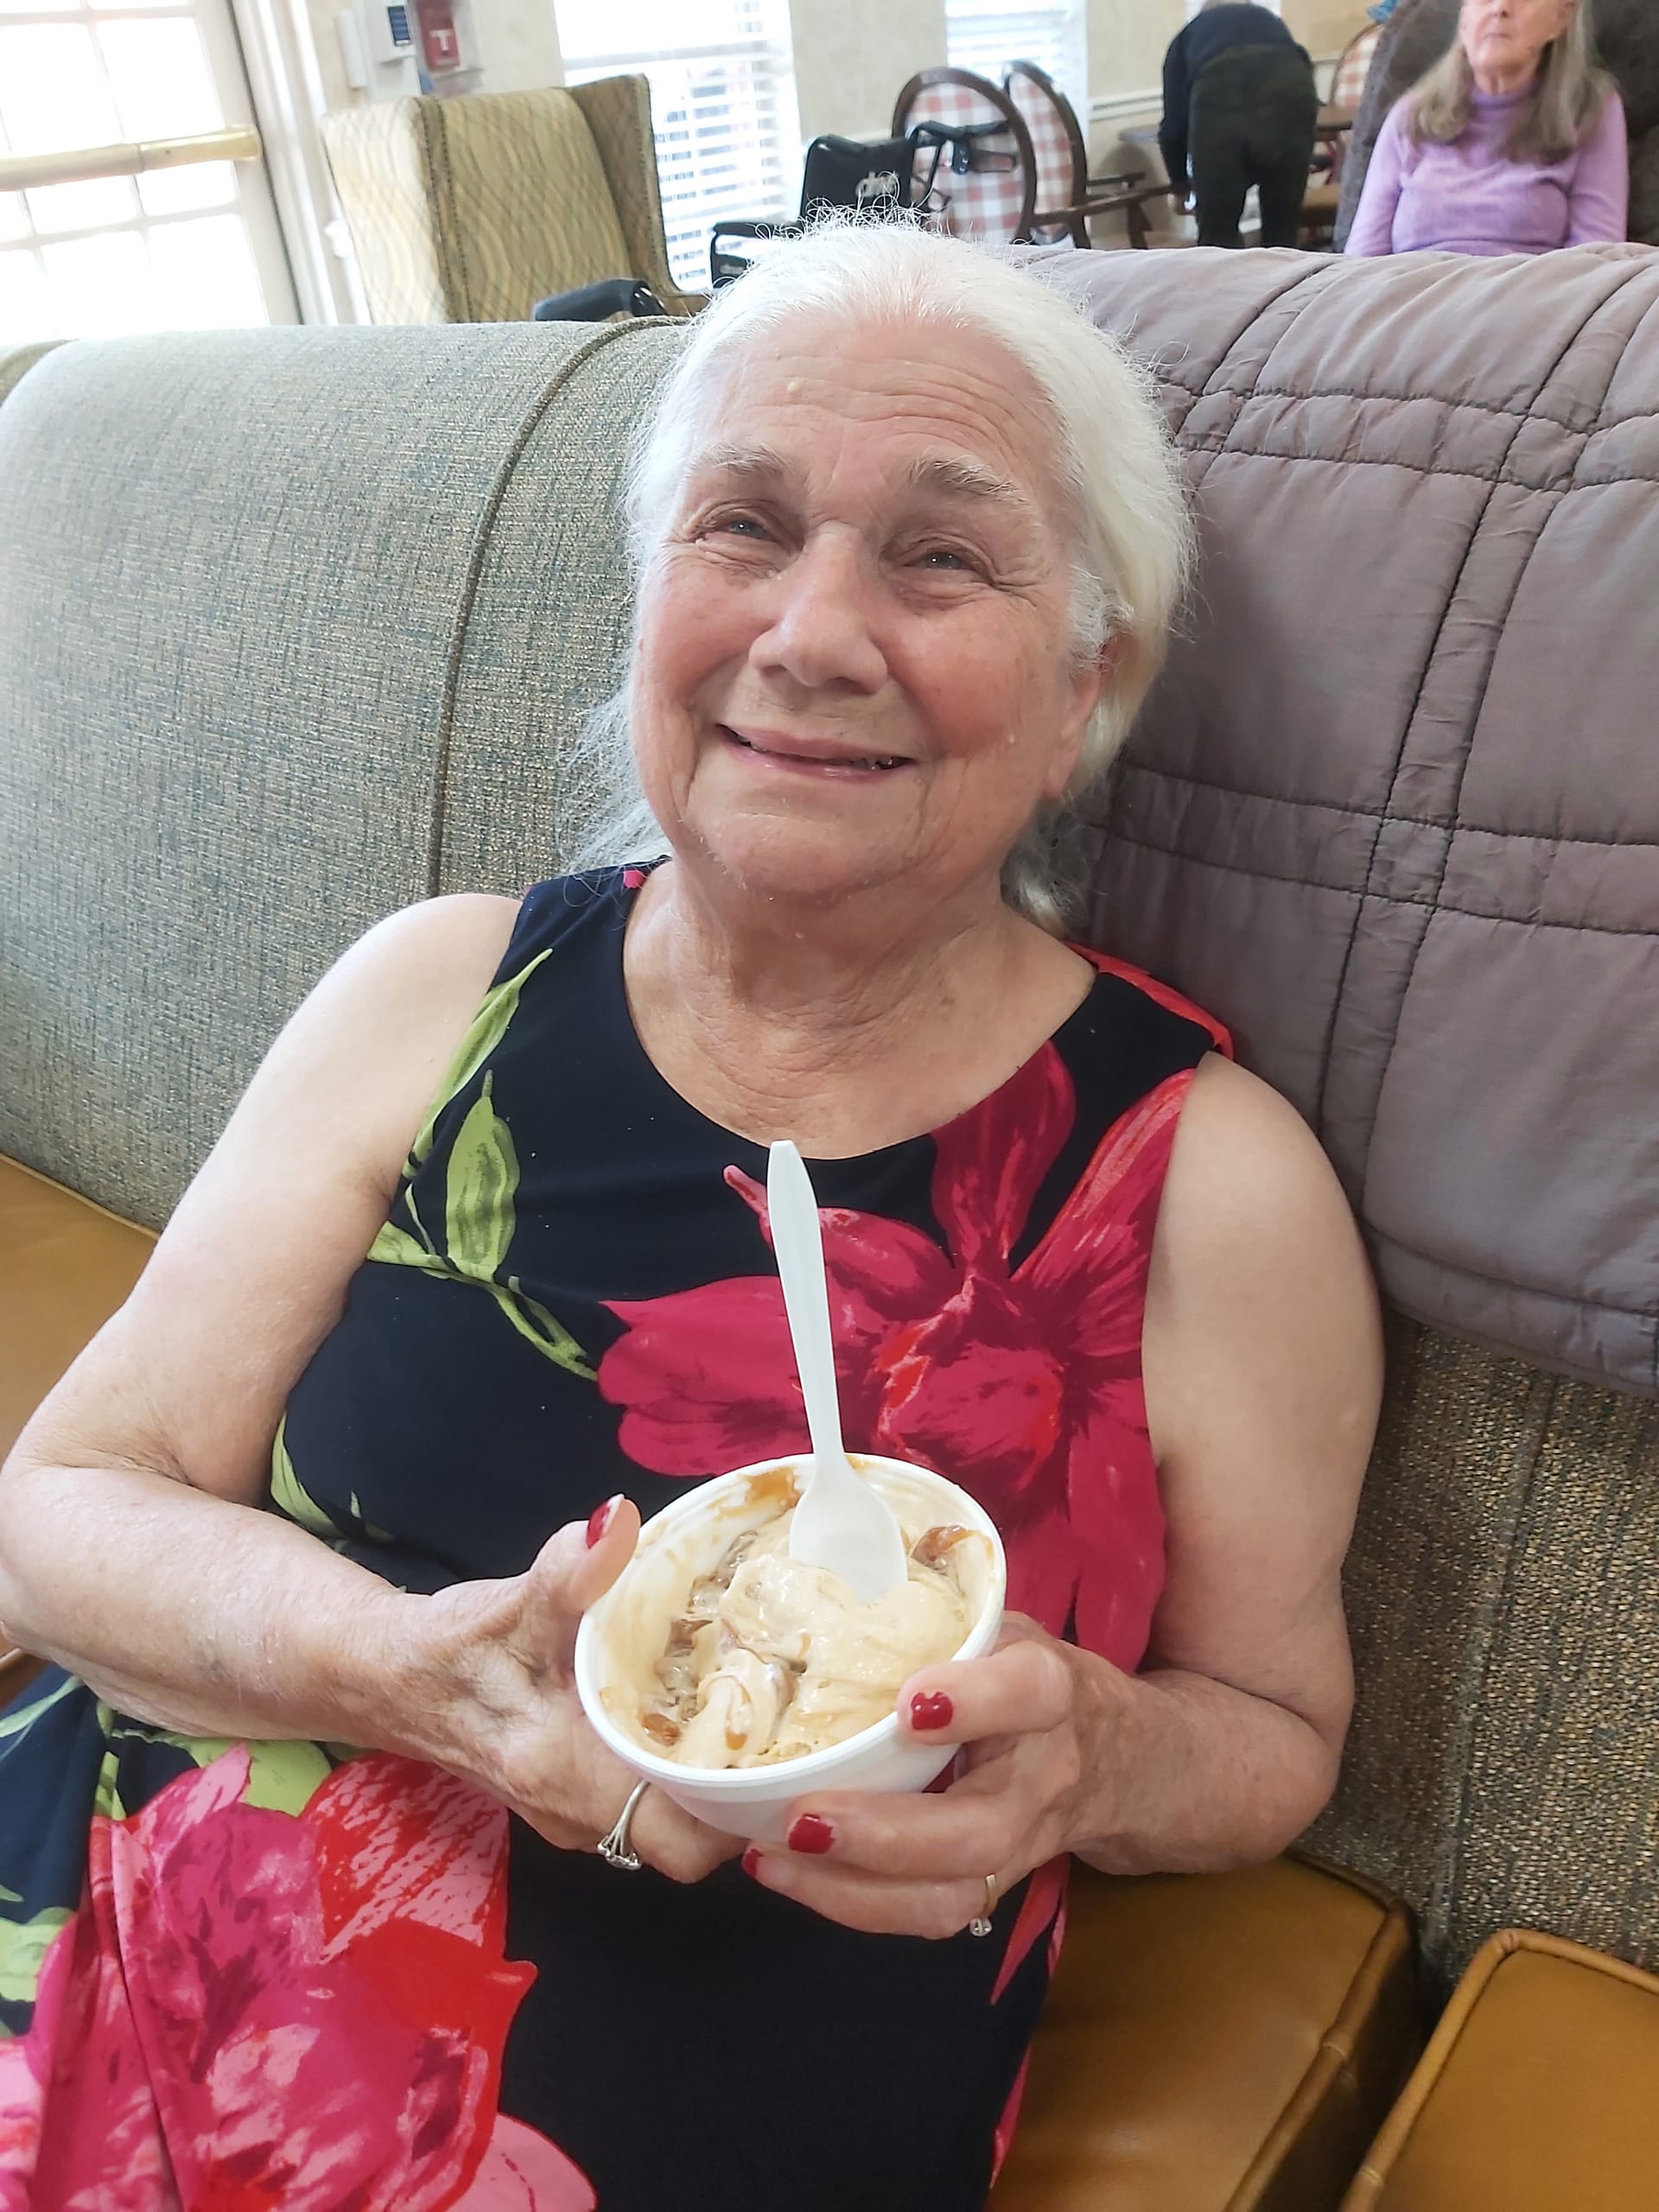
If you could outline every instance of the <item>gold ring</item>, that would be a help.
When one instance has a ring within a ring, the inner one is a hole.
[[[968,1932],[977,1938],[988,1937],[993,1932],[993,1918],[998,1898],[998,1884],[995,1875],[988,1873],[984,1876],[985,1897],[982,1912],[969,1922]]]
[[[633,1788],[613,1828],[596,1845],[598,1854],[609,1865],[625,1871],[638,1871],[643,1864],[630,1843],[631,1823],[639,1804],[650,1784],[643,1779]]]

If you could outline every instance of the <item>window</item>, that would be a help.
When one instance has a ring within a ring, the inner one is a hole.
[[[200,326],[251,325],[296,318],[296,309],[263,162],[212,159],[185,166],[0,190],[0,341]],[[203,137],[251,123],[251,109],[227,0],[0,0],[0,155],[14,163],[92,148]]]
[[[626,72],[643,73],[650,81],[656,149],[671,268],[681,285],[707,289],[709,228],[721,216],[765,217],[797,212],[799,177],[798,134],[786,0],[557,0],[556,15],[567,83]]]
[[[1005,0],[946,0],[948,61],[1000,84],[1009,64],[1017,59],[1033,61],[1046,69],[1071,99],[1086,131],[1089,121],[1086,0],[1049,0],[1049,4],[1007,5]]]

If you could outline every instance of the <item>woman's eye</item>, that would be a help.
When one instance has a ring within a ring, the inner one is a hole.
[[[965,556],[953,549],[936,546],[925,548],[920,556],[920,564],[927,569],[938,571],[967,571],[970,565]]]
[[[755,517],[747,514],[716,516],[709,525],[710,530],[716,533],[730,534],[757,540],[763,540],[767,534],[764,524]]]

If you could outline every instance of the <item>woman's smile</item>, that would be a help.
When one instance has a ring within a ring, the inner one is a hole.
[[[844,783],[872,782],[918,765],[907,757],[873,747],[865,748],[850,741],[717,724],[715,731],[729,749],[741,751],[767,770]]]

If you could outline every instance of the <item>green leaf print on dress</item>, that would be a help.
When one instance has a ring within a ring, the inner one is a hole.
[[[492,988],[482,1000],[435,1102],[413,1144],[404,1173],[409,1179],[430,1153],[437,1118],[445,1106],[466,1087],[499,1044],[517,1009],[523,986],[549,955],[549,948],[536,956],[521,971]]]
[[[110,1732],[111,1743],[135,1740],[173,1747],[187,1754],[199,1768],[205,1768],[234,1748],[247,1752],[250,1778],[241,1801],[253,1807],[299,1815],[340,1762],[331,1758],[319,1745],[302,1739],[252,1740],[217,1738],[194,1738],[139,1724],[127,1724],[115,1719]]]
[[[286,1414],[278,1426],[272,1445],[270,1490],[271,1502],[283,1516],[329,1544],[339,1545],[344,1534],[324,1510],[308,1494],[297,1479],[285,1442]]]
[[[34,2002],[44,1955],[56,1933],[74,1916],[69,1908],[52,1908],[42,1910],[28,1922],[0,1921],[0,2000],[27,2004]]]
[[[505,1262],[516,1224],[513,1203],[520,1175],[517,1154],[505,1123],[495,1114],[492,1098],[493,1077],[486,1073],[480,1096],[466,1116],[450,1152],[447,1185],[447,1241],[449,1257],[461,1272],[477,1280],[493,1280]]]
[[[516,1274],[500,1280],[515,1231],[519,1163],[510,1130],[493,1106],[493,1072],[486,1071],[479,1096],[467,1113],[451,1147],[446,1174],[442,1244],[432,1236],[416,1211],[410,1180],[405,1181],[397,1203],[410,1226],[391,1220],[378,1230],[366,1256],[372,1262],[410,1268],[436,1278],[476,1286],[489,1293],[511,1325],[543,1356],[584,1381],[595,1375],[577,1342],[546,1306],[524,1292]],[[537,963],[533,961],[512,984],[512,998],[492,1014],[488,1046],[492,1051],[505,1033],[522,982]],[[475,1076],[484,1054],[466,1051],[457,1064],[465,1082]],[[434,1111],[422,1136],[429,1156],[431,1125],[456,1086]],[[511,988],[504,984],[490,996],[498,999]],[[481,1016],[468,1036],[480,1032]]]

